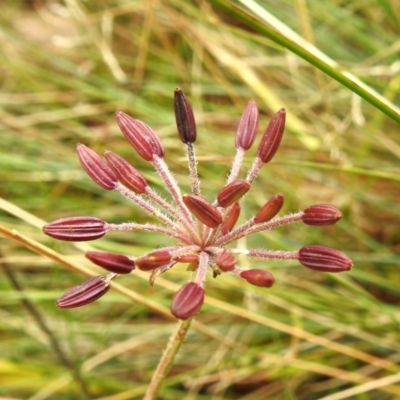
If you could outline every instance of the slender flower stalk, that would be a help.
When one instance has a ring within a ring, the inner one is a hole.
[[[149,281],[152,285],[159,275],[182,263],[187,263],[193,279],[182,286],[172,300],[171,313],[180,320],[189,319],[199,313],[203,303],[207,276],[210,270],[214,278],[225,273],[230,273],[253,285],[264,288],[270,287],[275,281],[269,271],[257,269],[246,269],[237,264],[236,255],[240,254],[255,258],[293,260],[314,271],[339,272],[349,270],[353,264],[347,256],[336,250],[317,244],[303,246],[299,251],[280,251],[264,249],[241,249],[231,244],[243,237],[297,222],[312,226],[322,226],[335,223],[343,216],[335,206],[328,204],[315,204],[295,213],[279,216],[285,198],[279,193],[268,199],[255,215],[235,227],[241,215],[241,204],[245,195],[251,192],[251,187],[263,165],[270,162],[278,150],[284,131],[286,113],[283,108],[273,115],[258,145],[256,159],[244,179],[240,178],[243,155],[254,143],[259,120],[256,102],[250,100],[239,121],[235,142],[237,152],[226,184],[219,192],[216,199],[208,199],[201,195],[194,146],[197,136],[195,120],[191,104],[181,90],[177,88],[174,95],[174,108],[179,138],[187,146],[189,169],[193,193],[182,195],[178,185],[164,160],[165,151],[155,132],[144,123],[122,112],[117,112],[117,121],[122,132],[140,157],[151,163],[160,177],[171,197],[168,202],[148,185],[147,179],[126,160],[111,151],[105,151],[105,161],[95,152],[82,144],[77,145],[78,156],[84,169],[92,180],[104,189],[117,191],[150,215],[158,219],[158,223],[139,224],[132,222],[113,224],[91,216],[64,218],[46,224],[43,229],[46,234],[56,239],[70,241],[95,240],[112,231],[139,230],[164,234],[176,242],[172,245],[157,248],[139,257],[93,251],[86,254],[86,258],[112,274],[87,281],[68,291],[56,304],[60,307],[78,307],[92,302],[107,292],[110,286],[110,281],[120,275],[134,272],[135,268],[150,272]]]

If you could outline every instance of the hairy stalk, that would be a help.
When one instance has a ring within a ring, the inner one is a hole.
[[[230,242],[235,241],[243,237],[256,232],[261,232],[273,229],[279,226],[300,221],[304,213],[302,212],[303,211],[296,213],[285,216],[284,217],[276,218],[271,221],[254,225],[254,218],[248,221],[236,229],[215,241],[215,245],[224,245]]]
[[[165,224],[174,228],[180,230],[179,226],[170,219],[163,214],[156,208],[147,202],[130,190],[121,184],[118,184],[116,188],[121,194],[134,202],[151,215],[153,215]]]
[[[159,175],[165,184],[173,199],[176,205],[181,212],[180,222],[184,225],[193,236],[199,239],[199,237],[195,229],[195,227],[190,214],[187,208],[183,202],[180,190],[178,185],[172,176],[167,166],[162,158],[154,156],[152,163],[156,171]]]
[[[250,170],[247,175],[246,180],[247,181],[251,184],[257,176],[260,170],[263,165],[263,163],[258,156],[254,161],[252,166]]]
[[[189,170],[192,186],[192,190],[193,194],[200,196],[200,183],[197,170],[197,165],[193,143],[188,143],[187,146],[187,154],[188,160]]]
[[[170,204],[168,202],[158,195],[159,194],[149,187],[147,187],[145,192],[148,197],[162,208],[168,213],[176,219],[179,219],[180,217],[179,211],[176,209]]]
[[[232,166],[230,173],[230,174],[227,180],[227,184],[228,184],[232,182],[238,177],[242,163],[244,155],[244,150],[240,148],[238,148]]]
[[[133,230],[141,230],[151,232],[155,232],[163,234],[168,236],[174,238],[180,239],[182,242],[190,244],[192,242],[188,238],[177,232],[171,229],[165,228],[160,226],[147,223],[146,224],[126,223],[122,223],[118,224],[106,223],[106,229],[112,231],[112,230],[116,231]]]
[[[173,364],[173,362],[184,340],[190,326],[191,322],[193,318],[190,318],[186,320],[179,320],[175,330],[171,336],[164,352],[153,375],[150,383],[143,399],[144,400],[153,400],[159,398],[158,395],[159,391],[164,380],[167,376]]]

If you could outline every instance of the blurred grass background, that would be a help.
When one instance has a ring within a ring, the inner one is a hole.
[[[294,262],[251,262],[252,267],[269,268],[277,280],[269,290],[249,286],[232,276],[207,279],[207,301],[196,319],[160,394],[159,399],[324,400],[352,399],[383,400],[400,398],[400,208],[399,125],[339,83],[207,1],[161,0],[63,0],[3,0],[0,18],[0,167],[1,223],[65,255],[70,262],[96,270],[85,261],[82,250],[90,247],[54,241],[41,233],[43,222],[67,216],[94,215],[110,222],[145,221],[149,218],[114,192],[109,193],[96,186],[81,169],[74,150],[79,141],[101,153],[107,148],[129,159],[162,194],[163,190],[150,165],[139,158],[119,132],[113,112],[120,109],[152,126],[160,136],[166,149],[166,161],[186,192],[189,184],[184,148],[176,133],[172,101],[174,88],[179,85],[192,101],[198,124],[197,152],[203,191],[210,201],[224,184],[234,152],[234,136],[239,117],[249,98],[255,98],[261,111],[260,130],[264,128],[273,112],[284,106],[288,112],[288,124],[280,151],[269,165],[265,166],[246,198],[242,218],[249,217],[275,192],[285,194],[284,212],[296,211],[314,203],[332,202],[344,212],[344,218],[333,227],[292,226],[249,238],[239,246],[295,250],[306,244],[322,244],[339,249],[352,257],[356,265],[351,272],[335,275],[309,271]],[[81,309],[58,310],[54,299],[85,278],[11,240],[0,237],[2,274],[0,281],[0,396],[16,399],[141,399],[175,322],[166,315],[174,291],[189,278],[184,265],[178,266],[149,287],[146,274],[135,273],[117,280],[138,298],[136,302],[113,291],[99,301]],[[244,2],[260,19],[262,10],[273,16],[393,103],[399,105],[400,69],[400,8],[395,0],[320,1],[316,0],[258,0],[259,10],[251,0]],[[94,248],[137,256],[168,241],[157,235],[133,232],[110,235],[90,244]],[[246,154],[242,177],[252,162],[255,149]],[[250,266],[250,260],[241,259],[242,266]]]

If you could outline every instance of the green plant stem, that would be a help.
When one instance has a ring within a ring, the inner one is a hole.
[[[221,9],[267,37],[276,43],[284,47],[305,60],[337,81],[373,105],[395,121],[400,123],[400,114],[395,106],[385,99],[362,82],[352,75],[345,71],[341,71],[338,66],[332,66],[303,47],[283,35],[238,7],[224,0],[206,0],[211,4]]]
[[[192,318],[188,319],[179,321],[175,330],[171,336],[164,352],[153,375],[150,383],[143,399],[144,400],[153,400],[157,399],[158,393],[164,380],[167,376],[173,364],[173,362],[182,344],[190,326]]]

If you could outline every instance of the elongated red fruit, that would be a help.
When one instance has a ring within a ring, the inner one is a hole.
[[[106,276],[98,276],[90,279],[73,287],[66,292],[62,297],[57,300],[56,305],[60,308],[74,308],[83,306],[93,302],[107,293],[110,288],[110,283]]]
[[[236,264],[236,260],[234,256],[230,250],[229,249],[225,249],[220,252],[217,255],[215,263],[220,269],[222,271],[226,272],[234,270]]]
[[[342,219],[342,214],[338,208],[330,204],[316,204],[318,205],[313,205],[305,209],[302,217],[302,221],[307,225],[320,226],[328,225],[336,223],[341,217]]]
[[[251,186],[247,181],[243,180],[235,180],[224,187],[219,193],[217,197],[218,205],[225,208],[228,207],[239,200],[243,196],[248,192]]]
[[[149,271],[160,267],[166,265],[170,263],[172,259],[170,252],[163,250],[157,250],[141,257],[137,258],[135,261],[136,266],[140,269],[144,271]]]
[[[142,174],[138,171],[127,161],[122,157],[110,151],[106,151],[105,156],[108,164],[116,175],[119,181],[131,190],[138,194],[145,193],[148,185],[146,180]]]
[[[111,272],[119,274],[127,274],[131,272],[135,267],[135,262],[124,255],[98,251],[89,251],[85,253],[86,258],[87,258],[95,264]]]
[[[240,148],[244,150],[248,150],[252,145],[255,139],[257,129],[258,125],[258,111],[256,103],[254,100],[250,100],[242,115],[237,129],[236,138],[236,148]]]
[[[103,236],[106,232],[106,223],[102,220],[96,217],[84,216],[82,217],[71,217],[59,219],[46,224],[43,228],[44,233],[56,239],[68,241],[88,241],[97,239]]]
[[[300,249],[299,254],[299,262],[306,267],[314,270],[326,272],[339,272],[346,271],[352,268],[353,264],[352,260],[342,252],[325,246],[317,245],[307,245]]]
[[[194,143],[196,139],[196,127],[195,120],[192,108],[190,103],[180,88],[176,88],[174,94],[174,107],[177,127],[180,138],[182,142],[186,144],[190,143]]]
[[[133,118],[126,114],[120,111],[116,112],[117,121],[122,132],[126,138],[142,158],[148,161],[152,161],[154,156],[163,157],[164,155],[164,149],[159,139],[153,130],[147,125],[141,121]]]
[[[251,270],[247,270],[240,273],[240,277],[244,279],[249,283],[256,286],[263,287],[270,287],[274,284],[274,279],[271,273],[267,271],[258,269],[249,269]]]
[[[118,180],[114,172],[113,171],[98,154],[86,146],[82,144],[77,144],[77,150],[78,156],[81,164],[87,173],[92,179],[96,183],[103,188],[107,190],[113,190],[117,184]]]
[[[188,194],[184,195],[182,199],[185,204],[191,213],[201,222],[205,225],[211,228],[215,228],[219,226],[222,222],[222,216],[220,212],[209,202],[205,199],[199,196],[195,195]]]
[[[257,154],[263,163],[268,163],[272,159],[279,147],[283,134],[285,125],[286,113],[285,109],[281,109],[273,116],[269,124],[266,129],[259,145]]]
[[[254,218],[255,223],[261,223],[266,222],[270,220],[278,214],[282,207],[284,202],[284,198],[282,194],[278,193],[268,200],[264,205],[258,212]]]
[[[171,312],[176,318],[184,320],[189,318],[195,315],[200,309],[204,301],[204,289],[194,282],[189,282],[180,288],[174,297],[171,306]]]
[[[239,204],[237,202],[233,204],[231,208],[226,215],[222,223],[221,229],[221,233],[224,235],[228,233],[232,230],[236,223],[240,215],[241,208]]]

